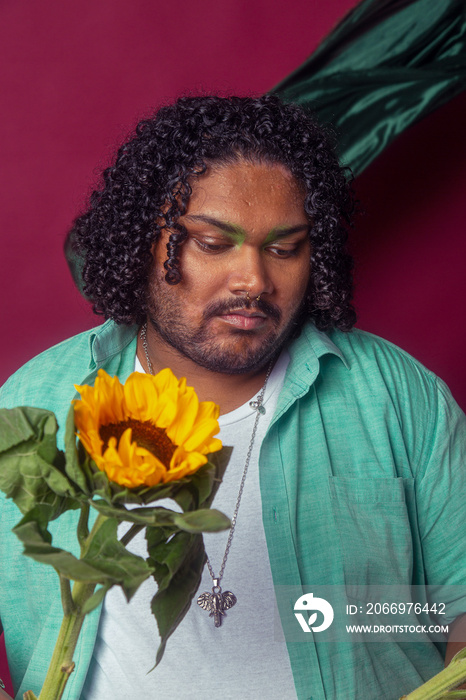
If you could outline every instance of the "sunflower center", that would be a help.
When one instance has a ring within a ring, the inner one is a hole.
[[[140,421],[132,419],[128,419],[124,421],[100,426],[99,434],[104,443],[105,450],[111,437],[115,437],[118,444],[123,432],[129,428],[132,428],[132,441],[149,451],[161,461],[168,470],[170,466],[170,462],[176,447],[167,435],[165,429],[159,428],[149,421]]]

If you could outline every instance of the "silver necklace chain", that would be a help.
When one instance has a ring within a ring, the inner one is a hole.
[[[237,597],[230,591],[223,592],[219,584],[222,579],[234,535],[237,518],[256,435],[260,416],[265,414],[266,410],[263,404],[267,383],[273,367],[274,362],[272,360],[269,365],[263,385],[256,399],[249,402],[250,407],[256,411],[255,419],[244,467],[237,498],[225,551],[218,576],[215,575],[208,556],[206,554],[206,562],[213,584],[212,593],[204,592],[197,599],[198,604],[204,609],[210,611],[210,617],[214,617],[214,623],[216,627],[220,627],[225,611],[237,603]],[[154,374],[152,365],[149,355],[147,340],[147,323],[141,327],[141,338],[146,361],[150,375]]]
[[[207,558],[207,564],[211,577],[213,581],[217,580],[218,582],[222,579],[228,556],[235,530],[237,517],[240,505],[245,483],[253,447],[255,440],[259,419],[261,415],[266,411],[262,405],[268,379],[273,365],[270,363],[262,388],[255,401],[250,401],[249,404],[256,412],[256,416],[246,458],[234,512],[231,521],[231,527],[223,559],[218,577],[215,576],[208,557]]]
[[[142,326],[140,334],[145,355],[146,362],[151,375],[154,375],[152,364],[149,356],[147,340],[147,322]]]

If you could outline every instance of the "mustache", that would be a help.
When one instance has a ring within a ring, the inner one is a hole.
[[[236,299],[212,302],[207,305],[203,313],[204,320],[208,320],[216,316],[229,313],[239,310],[245,309],[250,310],[257,310],[269,317],[276,322],[279,322],[281,318],[281,312],[279,308],[273,304],[261,299],[257,300],[256,299],[250,300],[242,297]]]

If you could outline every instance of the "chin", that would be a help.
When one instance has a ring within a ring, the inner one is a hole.
[[[151,318],[151,325],[164,343],[195,364],[212,372],[227,374],[244,374],[257,372],[261,370],[275,357],[279,354],[289,336],[289,329],[258,334],[257,331],[233,329],[226,335],[209,334],[203,326],[194,332],[189,332],[178,324],[160,324],[156,318]]]
[[[264,340],[259,347],[245,349],[227,349],[219,347],[215,348],[204,348],[202,351],[191,354],[190,359],[199,365],[213,372],[228,374],[245,374],[260,371],[281,351],[282,346],[275,342],[267,344]]]

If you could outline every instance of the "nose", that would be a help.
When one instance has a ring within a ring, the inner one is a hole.
[[[271,277],[269,276],[266,264],[264,260],[262,251],[244,244],[235,257],[229,279],[229,286],[230,292],[236,295],[248,295],[252,299],[265,294],[271,294],[273,290],[273,285]]]

